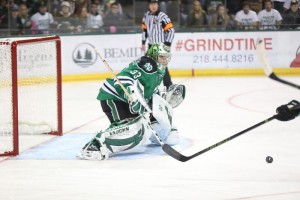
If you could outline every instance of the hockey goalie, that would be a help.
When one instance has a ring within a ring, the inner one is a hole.
[[[79,158],[87,160],[101,160],[108,159],[111,154],[131,149],[143,144],[150,139],[151,143],[159,145],[163,143],[174,145],[178,143],[179,138],[177,128],[172,124],[173,109],[179,105],[185,99],[185,86],[176,84],[172,85],[166,90],[158,90],[165,74],[166,67],[171,59],[170,48],[163,44],[154,44],[149,49],[145,55],[136,60],[131,63],[113,78],[106,79],[101,88],[97,98],[100,102],[103,111],[108,118],[111,124],[106,130],[102,130],[89,142],[82,148]]]

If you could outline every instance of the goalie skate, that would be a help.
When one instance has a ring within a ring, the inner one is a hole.
[[[101,148],[100,149],[94,145],[89,145],[88,148],[83,148],[80,154],[80,155],[76,156],[80,159],[85,160],[98,160],[96,161],[104,160],[108,159],[109,155],[105,149]]]

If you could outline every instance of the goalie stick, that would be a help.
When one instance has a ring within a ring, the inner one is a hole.
[[[171,147],[167,145],[164,145],[163,148],[164,152],[165,152],[172,157],[179,161],[184,162],[185,162],[191,159],[217,147],[239,136],[247,132],[264,124],[269,122],[274,119],[275,119],[276,115],[275,115],[271,117],[250,127],[244,130],[229,137],[210,146],[190,156],[185,156],[181,154],[175,150]]]
[[[263,40],[259,38],[257,41],[257,52],[259,57],[262,64],[263,69],[266,76],[267,76],[273,80],[280,82],[287,85],[291,86],[295,88],[300,89],[300,86],[282,79],[277,76],[273,71],[273,70],[268,61],[266,57],[265,52],[264,42]]]
[[[253,129],[258,127],[271,121],[277,117],[277,115],[273,115],[273,116],[258,123],[250,127],[231,136],[208,147],[190,156],[185,156],[181,154],[174,149],[168,145],[164,145],[163,148],[164,152],[165,152],[172,157],[179,161],[184,162],[185,162],[204,153],[217,147],[239,136]],[[287,107],[291,110],[300,110],[300,104],[296,106],[291,105]]]

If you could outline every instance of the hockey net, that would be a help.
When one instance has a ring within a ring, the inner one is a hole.
[[[0,155],[17,155],[19,152],[19,135],[52,134],[57,135],[62,135],[62,117],[61,82],[61,61],[60,38],[57,36],[48,36],[50,37],[30,38],[6,39],[0,40]]]

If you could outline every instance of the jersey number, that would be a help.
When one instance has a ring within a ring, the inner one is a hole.
[[[135,79],[136,79],[141,76],[141,72],[140,72],[137,70],[133,70],[129,72],[133,75],[134,80]]]

